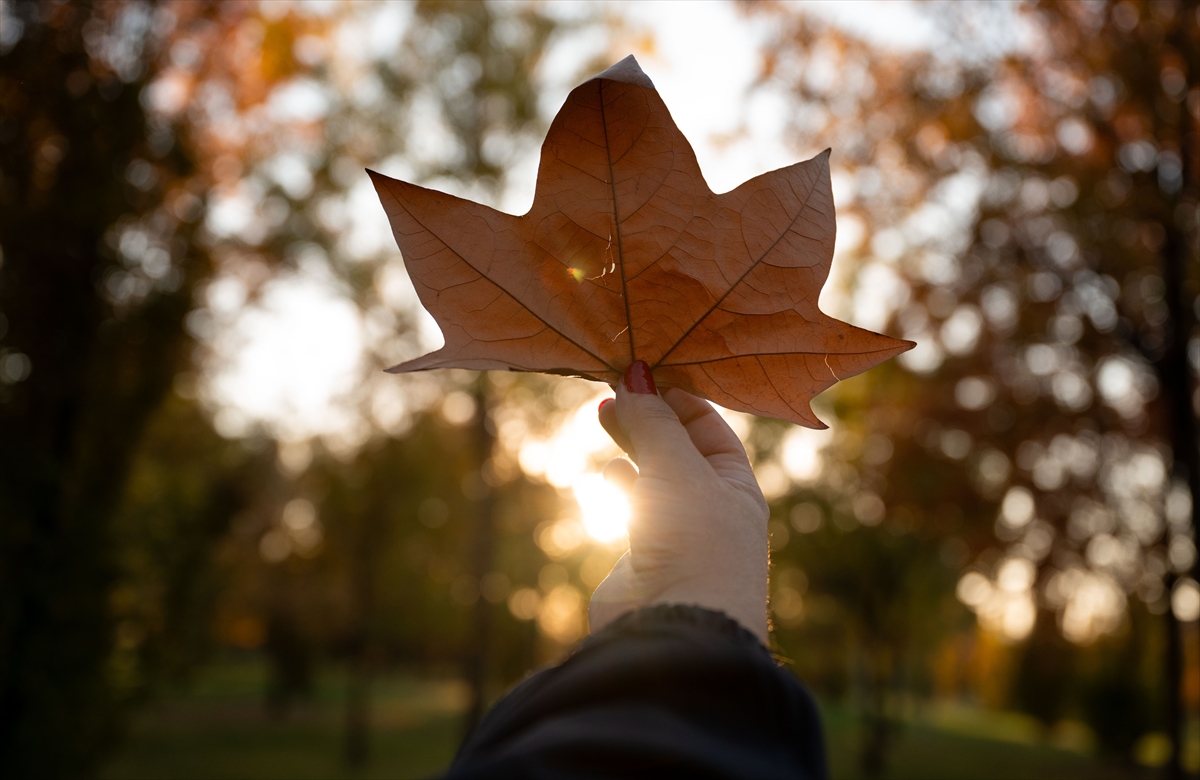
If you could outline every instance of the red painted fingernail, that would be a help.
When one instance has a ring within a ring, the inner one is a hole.
[[[606,398],[601,401],[598,408],[601,410],[608,404],[615,400],[612,398]]]
[[[640,360],[636,360],[626,370],[623,377],[625,388],[630,392],[636,394],[657,394],[657,390],[648,364]]]

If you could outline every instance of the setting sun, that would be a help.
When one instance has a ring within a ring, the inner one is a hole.
[[[616,541],[627,535],[627,528],[630,515],[630,508],[627,495],[620,487],[606,480],[600,474],[587,474],[580,477],[573,486],[573,492],[582,512],[582,522],[589,536],[597,541],[607,543]]]
[[[568,489],[580,508],[579,519],[589,539],[604,544],[617,543],[626,536],[630,512],[628,497],[622,488],[606,480],[597,471],[605,461],[621,453],[599,423],[596,413],[597,401],[612,394],[604,389],[583,396],[550,435],[544,438],[529,435],[525,427],[514,428],[511,434],[502,426],[500,436],[515,452],[517,462],[526,474],[544,480],[565,493]]]

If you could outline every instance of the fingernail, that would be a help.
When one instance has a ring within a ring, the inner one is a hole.
[[[615,400],[612,398],[606,398],[601,401],[598,408],[601,410],[608,404]]]
[[[657,390],[648,364],[640,360],[636,360],[626,370],[623,377],[624,385],[629,392],[636,394],[652,394],[657,395]]]

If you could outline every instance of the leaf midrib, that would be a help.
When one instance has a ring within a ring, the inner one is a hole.
[[[637,360],[630,304],[624,259],[621,226],[616,194],[614,164],[608,130],[604,98],[604,79],[600,79],[598,88],[602,126],[604,134],[606,158],[609,170],[609,180],[613,215],[614,229],[616,233],[618,263],[621,269],[622,295],[627,321],[627,330],[631,364]]]

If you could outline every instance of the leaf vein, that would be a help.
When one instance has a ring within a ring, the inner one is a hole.
[[[664,361],[695,329],[702,322],[719,306],[764,259],[780,242],[804,212],[812,195],[816,188],[817,181],[813,180],[808,192],[796,214],[788,225],[768,248],[755,260],[751,264],[738,280],[716,301],[693,324],[659,359],[652,368],[662,365]]]
[[[791,355],[809,355],[814,356],[841,355],[849,356],[860,355],[873,355],[891,351],[890,349],[844,352],[804,351],[747,353],[727,355],[710,359],[689,361],[669,362],[659,362],[658,367],[676,367],[698,365],[703,365],[744,358],[750,358],[773,357]]]
[[[463,262],[515,301],[547,327],[552,329],[561,337],[606,367],[615,370],[608,362],[561,331],[557,329],[514,294],[505,288],[496,281],[481,271],[464,256],[422,222],[412,210],[402,205],[407,214],[430,235],[434,237]]]

